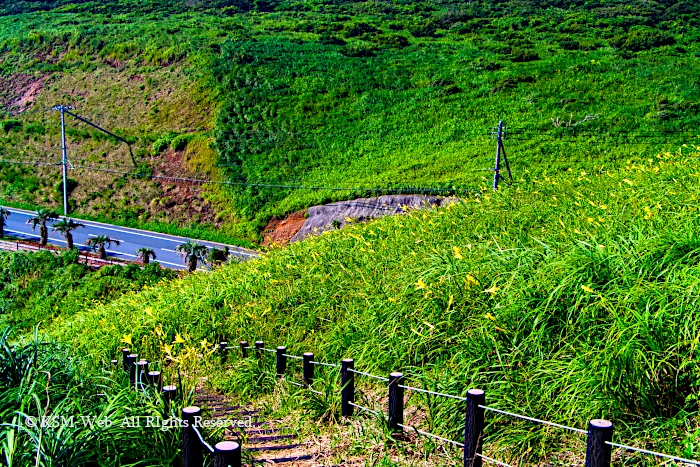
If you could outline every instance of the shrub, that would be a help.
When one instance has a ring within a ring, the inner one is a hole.
[[[8,133],[14,129],[21,128],[23,123],[19,120],[15,119],[8,119],[0,121],[0,126],[5,133]]]

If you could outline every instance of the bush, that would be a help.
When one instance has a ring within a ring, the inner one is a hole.
[[[661,31],[656,29],[646,28],[634,28],[625,34],[617,36],[610,40],[610,45],[623,51],[632,52],[637,52],[667,45],[671,45],[676,42],[674,37],[666,31]]]
[[[153,155],[158,155],[165,151],[170,145],[176,135],[173,133],[169,133],[169,134],[162,136],[156,140],[153,144]]]
[[[0,126],[5,133],[8,133],[14,129],[21,128],[23,123],[19,120],[15,119],[8,119],[0,121]]]
[[[170,146],[174,151],[181,151],[185,149],[192,137],[191,135],[179,135],[172,139]]]

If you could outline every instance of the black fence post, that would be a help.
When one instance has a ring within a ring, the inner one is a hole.
[[[240,341],[240,345],[242,357],[244,359],[248,357],[248,353],[247,350],[249,345],[247,341]]]
[[[148,362],[142,358],[135,363],[135,380],[134,384],[136,388],[143,388],[145,385],[146,376],[148,373]]]
[[[182,467],[203,467],[203,447],[200,440],[194,429],[196,423],[201,422],[201,410],[199,407],[191,406],[182,409]]]
[[[214,447],[214,452],[215,458],[214,463],[214,467],[242,467],[241,454],[241,448],[239,443],[231,441],[224,441],[216,444]]]
[[[613,432],[613,423],[609,421],[600,419],[589,420],[587,442],[585,467],[611,467],[611,457],[612,447],[607,442],[612,442]]]
[[[132,352],[127,348],[123,348],[121,352],[122,352],[122,359],[123,367],[124,371],[128,373],[129,370],[128,365],[128,355]]]
[[[263,354],[264,342],[262,341],[256,341],[255,343],[256,353],[258,358],[261,359]]]
[[[310,386],[313,382],[314,376],[314,364],[310,362],[312,362],[314,357],[313,353],[308,352],[303,354],[303,378],[306,384]]]
[[[162,379],[162,375],[160,371],[150,371],[147,375],[147,380],[150,385],[154,386],[157,391],[161,391]]]
[[[164,403],[164,410],[165,414],[169,413],[172,402],[176,400],[177,396],[177,386],[173,385],[165,385],[161,391]]]
[[[112,360],[110,361],[111,369],[114,370],[117,368],[119,362],[117,361],[119,360]]]
[[[354,415],[354,406],[350,404],[354,402],[354,373],[350,370],[354,369],[354,359],[343,359],[341,362],[341,383],[342,387],[341,398],[341,415],[348,417]]]
[[[282,377],[286,370],[287,358],[284,354],[286,353],[286,347],[282,346],[278,346],[276,349],[276,373],[278,377]]]
[[[134,386],[136,382],[136,363],[138,359],[138,354],[129,354],[127,357],[127,365],[129,376],[131,386]]]
[[[223,363],[225,363],[227,358],[228,348],[228,342],[224,341],[223,341],[219,343],[219,350],[222,364]]]
[[[389,428],[395,431],[402,431],[402,426],[404,420],[403,416],[404,408],[404,389],[399,385],[403,385],[404,379],[404,375],[399,372],[393,372],[389,374],[388,393],[388,418]]]
[[[465,418],[463,465],[465,467],[482,467],[482,459],[480,455],[482,451],[484,420],[484,410],[481,406],[485,406],[485,391],[478,389],[469,389],[467,392]]]

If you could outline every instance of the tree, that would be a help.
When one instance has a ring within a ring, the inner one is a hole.
[[[76,222],[72,219],[62,219],[54,224],[52,231],[54,232],[59,231],[66,240],[66,246],[68,250],[72,250],[74,247],[72,231],[78,228],[85,227],[83,224]]]
[[[207,257],[208,251],[207,247],[192,240],[189,241],[176,247],[176,251],[182,256],[187,266],[188,272],[192,272],[196,271],[198,263],[205,263]]]
[[[108,236],[101,235],[88,239],[85,243],[85,245],[90,247],[97,252],[100,259],[107,259],[106,247],[113,245],[119,246],[121,242]]]
[[[40,227],[40,231],[41,245],[46,247],[48,240],[48,235],[47,222],[54,220],[59,218],[59,215],[54,211],[49,210],[44,208],[40,208],[32,218],[27,221],[27,225],[31,225],[34,231],[38,225]]]
[[[151,259],[156,260],[156,255],[153,249],[147,247],[143,247],[136,250],[137,257],[144,265],[148,265]]]
[[[229,246],[225,246],[223,249],[213,248],[209,251],[208,258],[209,263],[213,266],[216,265],[220,265],[228,261],[230,254]]]
[[[6,224],[6,220],[9,215],[10,215],[10,211],[9,211],[3,207],[0,206],[0,238],[4,237],[4,228]]]

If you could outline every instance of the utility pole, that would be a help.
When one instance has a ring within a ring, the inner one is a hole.
[[[493,187],[494,192],[498,189],[498,185],[499,179],[504,178],[500,175],[501,167],[501,154],[503,157],[503,161],[509,177],[509,184],[512,184],[512,176],[508,161],[506,156],[505,149],[503,145],[503,141],[505,136],[505,130],[503,126],[503,122],[501,119],[494,133],[497,140],[497,147],[496,151],[494,172]]]
[[[74,108],[70,106],[61,104],[53,107],[51,110],[60,111],[61,119],[62,156],[63,195],[64,205],[64,216],[68,215],[67,169],[68,169],[69,162],[67,158],[67,149],[65,127],[65,113],[80,121],[85,123],[94,128],[118,140],[127,144],[134,165],[136,165],[133,156],[130,144],[127,140],[109,131],[102,128],[88,120],[74,113],[70,112]]]
[[[63,192],[64,212],[64,216],[68,216],[68,203],[67,180],[67,150],[65,128],[65,112],[68,110],[72,110],[72,107],[64,105],[58,105],[53,107],[53,110],[60,111],[61,119],[62,156],[62,163]]]

